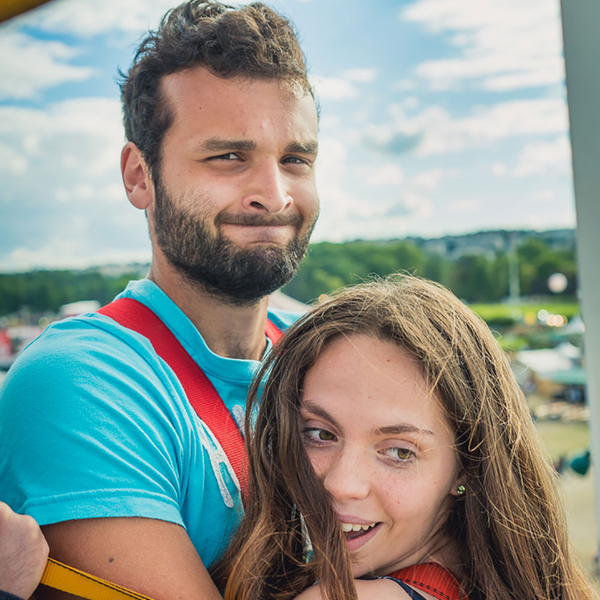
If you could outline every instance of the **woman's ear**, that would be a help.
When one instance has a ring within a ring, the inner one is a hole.
[[[154,187],[149,171],[142,154],[138,147],[133,142],[129,142],[123,147],[121,158],[121,169],[123,181],[128,198],[132,205],[141,210],[146,210],[152,203],[154,199]]]
[[[468,493],[466,473],[461,470],[455,480],[453,486],[450,491],[450,495],[457,497],[463,497]]]

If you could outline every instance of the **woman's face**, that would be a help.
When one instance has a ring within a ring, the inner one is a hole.
[[[342,524],[353,560],[354,577],[368,574],[383,575],[427,559],[435,559],[441,540],[436,533],[447,517],[447,509],[460,482],[458,461],[453,446],[454,439],[436,396],[432,396],[415,360],[400,346],[363,335],[335,339],[327,346],[305,377],[300,416],[300,427],[307,453],[316,472],[333,498],[334,508]]]

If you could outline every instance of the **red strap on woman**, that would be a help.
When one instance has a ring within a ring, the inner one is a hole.
[[[460,583],[453,573],[438,563],[431,562],[418,564],[405,568],[388,575],[401,581],[412,587],[417,588],[441,600],[468,600],[468,598],[461,590]]]
[[[120,298],[102,308],[98,312],[112,319],[123,326],[139,333],[148,339],[156,352],[171,368],[180,382],[191,405],[200,419],[207,425],[223,449],[239,481],[243,498],[246,494],[247,482],[244,475],[245,450],[243,437],[239,428],[211,382],[169,329],[153,311],[143,304],[131,298]],[[271,321],[267,321],[265,332],[268,338],[274,343],[281,337],[282,333]]]

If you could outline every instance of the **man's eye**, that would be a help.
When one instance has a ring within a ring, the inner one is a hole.
[[[232,153],[228,153],[216,156],[210,158],[210,160],[219,160],[230,161],[237,160],[241,157],[236,153],[230,152]]]
[[[295,156],[289,156],[291,157],[287,157],[282,161],[289,164],[305,165],[309,165],[310,164],[308,160]]]
[[[385,450],[384,453],[388,456],[399,461],[405,462],[410,460],[416,456],[414,452],[406,448],[394,447]]]

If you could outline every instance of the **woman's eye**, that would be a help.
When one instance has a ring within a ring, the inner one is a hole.
[[[399,461],[404,462],[408,461],[415,457],[415,452],[406,448],[394,447],[393,448],[389,448],[384,451],[386,455],[394,459]]]
[[[322,443],[326,442],[335,441],[336,437],[334,434],[327,430],[319,428],[308,428],[303,431],[303,435],[306,441],[310,443]]]

